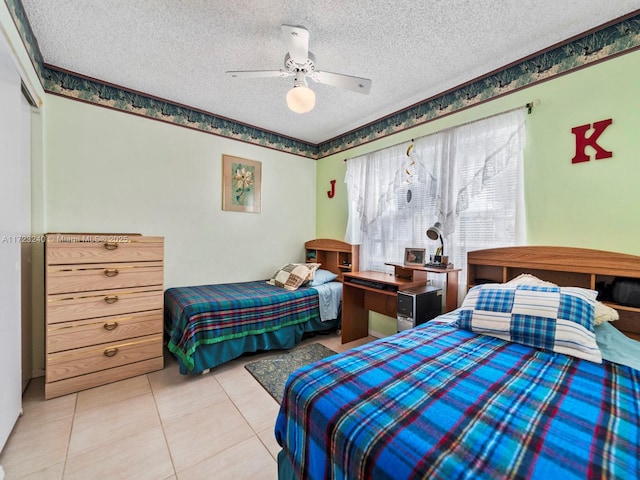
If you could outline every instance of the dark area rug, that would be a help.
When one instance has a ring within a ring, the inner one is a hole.
[[[268,357],[245,365],[245,367],[279,404],[282,399],[286,381],[292,372],[302,367],[337,353],[319,343],[314,343],[308,345],[297,347],[285,353]]]

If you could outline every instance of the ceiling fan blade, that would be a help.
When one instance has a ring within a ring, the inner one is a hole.
[[[229,71],[225,72],[225,74],[234,78],[251,78],[274,77],[287,77],[292,74],[283,70],[259,70],[257,71]]]
[[[291,59],[298,64],[306,64],[308,57],[309,33],[305,27],[286,25],[282,25],[281,27]]]
[[[371,88],[372,82],[370,79],[322,71],[315,71],[309,76],[317,82],[351,90],[363,94],[369,94]]]

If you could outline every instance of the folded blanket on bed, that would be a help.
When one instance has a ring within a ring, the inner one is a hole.
[[[322,322],[333,320],[338,318],[342,295],[342,282],[330,282],[318,286],[310,287],[318,291],[320,318]]]

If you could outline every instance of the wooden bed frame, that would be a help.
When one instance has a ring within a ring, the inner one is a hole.
[[[561,286],[576,286],[596,290],[601,283],[609,284],[617,277],[622,277],[640,279],[640,257],[632,255],[596,250],[569,247],[526,246],[489,249],[468,252],[467,289],[481,283],[492,282],[504,283],[523,273],[528,273]],[[640,309],[605,301],[605,303],[618,311],[620,319],[611,323],[628,336],[640,342]]]

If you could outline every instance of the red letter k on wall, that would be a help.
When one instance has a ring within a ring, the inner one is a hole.
[[[604,149],[596,142],[605,129],[612,123],[612,119],[599,121],[594,123],[593,127],[589,124],[572,128],[572,132],[575,136],[576,146],[575,155],[572,159],[572,163],[577,163],[589,161],[590,157],[585,153],[585,149],[588,145],[596,151],[595,160],[610,158],[613,156],[612,152]],[[593,129],[591,135],[587,137],[587,133],[592,127]]]

